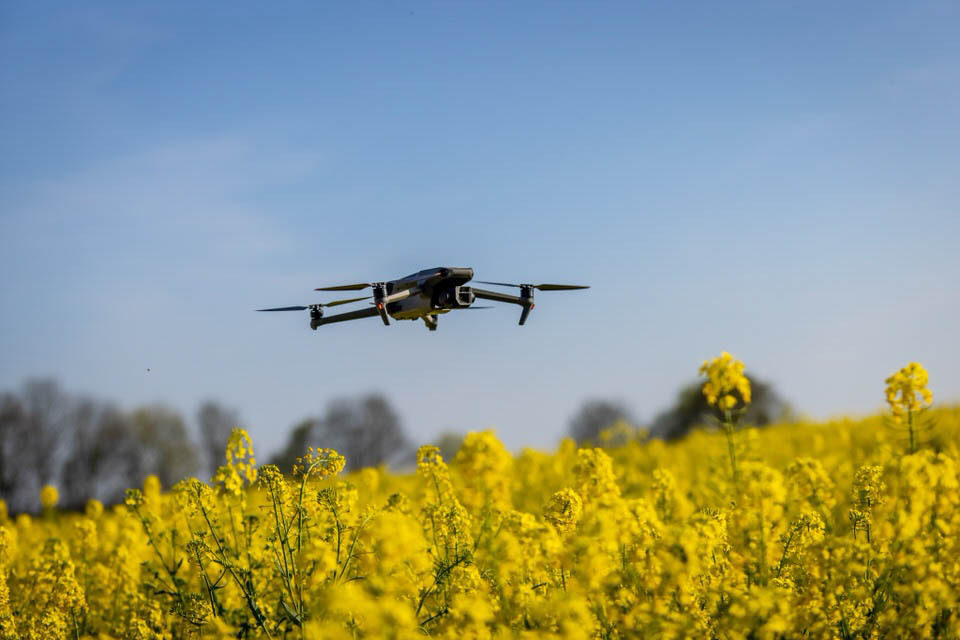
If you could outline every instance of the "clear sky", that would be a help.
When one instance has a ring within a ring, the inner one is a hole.
[[[279,448],[290,425],[339,396],[377,390],[388,394],[415,440],[425,441],[440,431],[495,427],[508,446],[551,446],[585,398],[618,398],[647,420],[666,407],[703,360],[728,349],[812,417],[879,410],[885,376],[913,359],[928,367],[936,402],[960,400],[960,3],[944,2],[598,2],[86,3],[4,2],[0,17],[0,389],[14,389],[29,376],[56,376],[67,389],[117,401],[125,408],[160,400],[191,414],[207,396],[238,408],[261,451]],[[252,309],[330,300],[313,287],[390,278],[438,265],[472,266],[481,280],[590,283],[590,291],[538,294],[536,311],[521,329],[516,307],[446,315],[435,334],[410,321],[384,328],[376,318],[309,331],[305,313],[257,314]]]

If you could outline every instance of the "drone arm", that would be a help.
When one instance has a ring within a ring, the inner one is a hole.
[[[510,303],[524,306],[524,303],[520,297],[498,292],[472,288],[472,290],[476,298],[485,299],[499,302]]]
[[[414,295],[418,295],[421,291],[419,287],[413,287],[384,297],[381,301],[385,304],[402,300]]]
[[[532,294],[532,289],[528,288],[524,290],[521,296],[514,296],[497,292],[473,288],[472,290],[476,298],[486,299],[501,302],[516,304],[523,307],[519,323],[521,326],[524,325],[534,305]]]
[[[389,315],[386,307],[390,303],[399,301],[420,293],[419,287],[412,287],[390,295],[386,295],[386,283],[378,283],[374,285],[374,303],[377,313],[381,318],[385,326],[389,326]]]
[[[322,317],[317,323],[317,326],[339,322],[371,317],[376,317],[380,314],[376,307],[366,308],[335,315]]]

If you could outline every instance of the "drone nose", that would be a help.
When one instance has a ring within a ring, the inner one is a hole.
[[[474,273],[472,268],[454,268],[450,269],[445,269],[444,277],[462,278],[466,281],[473,278]]]

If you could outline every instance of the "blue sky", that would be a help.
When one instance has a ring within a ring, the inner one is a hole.
[[[385,2],[276,4],[4,3],[0,9],[0,354],[0,388],[13,389],[29,376],[57,376],[66,387],[122,403],[168,402],[190,415],[207,396],[238,408],[261,451],[279,448],[290,425],[341,395],[380,390],[389,395],[416,441],[442,431],[494,427],[508,446],[552,446],[583,399],[619,398],[644,420],[654,416],[706,358],[728,349],[810,416],[868,412],[881,407],[884,377],[913,359],[927,366],[937,402],[960,401],[960,286],[960,5],[946,1],[906,3],[468,3]],[[438,333],[407,321],[385,328],[375,319],[309,331],[306,314],[255,314],[252,309],[327,300],[313,287],[394,277],[437,265],[472,266],[481,280],[590,283],[588,292],[540,294],[530,322],[520,329],[514,307],[442,317]]]

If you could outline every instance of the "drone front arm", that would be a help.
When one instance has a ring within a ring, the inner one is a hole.
[[[399,301],[420,293],[419,287],[412,287],[386,296],[386,283],[378,283],[374,285],[374,303],[377,311],[382,320],[384,325],[389,326],[389,315],[386,306],[390,303]]]
[[[525,304],[520,297],[493,291],[484,290],[470,287],[476,298],[478,298],[507,303],[516,304],[522,306]]]
[[[402,300],[414,295],[418,295],[421,291],[419,287],[414,287],[383,297],[381,302],[385,304]]]
[[[523,307],[519,323],[521,326],[525,324],[530,312],[534,306],[532,294],[532,289],[526,289],[520,297],[493,291],[472,288],[473,293],[476,298],[484,299],[507,303],[516,304]]]

